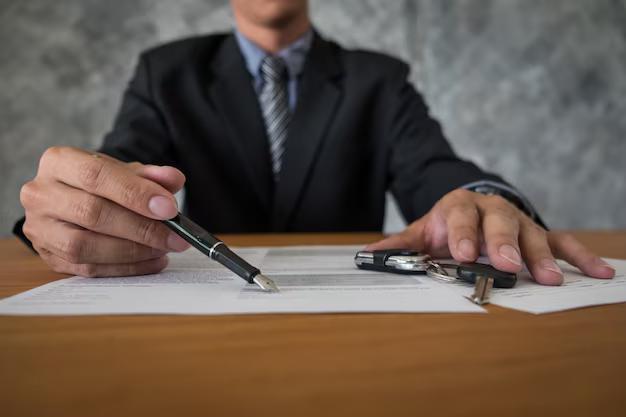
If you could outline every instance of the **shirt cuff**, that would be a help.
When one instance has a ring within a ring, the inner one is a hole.
[[[514,188],[506,184],[489,180],[480,180],[462,186],[462,188],[485,195],[498,195],[504,198],[513,204],[530,217],[534,221],[548,231],[547,227],[539,216],[529,200]]]

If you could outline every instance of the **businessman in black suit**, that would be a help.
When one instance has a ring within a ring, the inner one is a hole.
[[[474,261],[483,250],[498,269],[517,272],[525,261],[538,283],[560,285],[563,276],[553,257],[562,257],[597,278],[611,278],[615,271],[569,235],[545,231],[530,204],[515,190],[498,177],[456,157],[420,96],[407,81],[408,66],[383,54],[346,50],[316,34],[310,23],[306,1],[232,0],[237,32],[187,39],[162,46],[142,54],[112,131],[108,134],[99,153],[54,146],[43,154],[36,178],[24,185],[20,196],[26,215],[22,230],[45,261],[56,271],[91,276],[106,276],[154,273],[166,267],[166,252],[185,250],[188,245],[157,221],[175,216],[177,208],[173,194],[186,184],[185,212],[209,230],[223,232],[347,231],[381,230],[386,190],[392,190],[406,219],[412,222],[405,231],[369,246],[373,248],[410,247],[463,261]]]

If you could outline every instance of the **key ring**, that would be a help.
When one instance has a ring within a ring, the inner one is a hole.
[[[456,271],[458,265],[454,264],[440,263],[430,261],[426,271],[427,276],[440,280],[447,282],[456,282],[458,279]],[[454,273],[450,275],[446,269],[453,269]]]

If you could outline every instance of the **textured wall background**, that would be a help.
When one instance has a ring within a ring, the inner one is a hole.
[[[626,75],[626,0],[417,0],[413,1],[357,0],[344,1],[312,0],[312,16],[320,31],[348,46],[382,50],[413,63],[413,81],[422,90],[458,152],[515,183],[534,203],[553,228],[581,228],[626,227]],[[20,185],[34,175],[39,155],[50,145],[63,144],[95,148],[110,125],[138,52],[155,44],[186,35],[230,28],[232,23],[226,0],[130,0],[110,2],[95,0],[0,0],[0,235],[8,235],[12,221],[21,214],[18,196]]]

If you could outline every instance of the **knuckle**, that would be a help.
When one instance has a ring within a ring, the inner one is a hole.
[[[30,221],[30,216],[26,216],[26,219],[22,227],[22,231],[27,238],[32,242],[34,243],[37,236],[37,228],[34,227],[31,220]]]
[[[105,175],[103,175],[105,166],[105,161],[100,158],[89,158],[89,160],[80,163],[77,168],[77,180],[86,191],[94,191],[100,189]]]
[[[150,197],[150,192],[146,188],[139,185],[136,181],[129,180],[121,183],[119,187],[119,197],[123,206],[128,207],[132,207],[137,206],[137,202],[146,202],[146,205]]]
[[[470,204],[461,204],[453,207],[446,213],[446,222],[451,232],[466,231],[468,230],[476,234],[479,222],[479,214],[477,208]]]
[[[128,182],[124,182],[120,184],[120,189],[119,189],[121,201],[123,202],[124,206],[128,206],[130,202],[136,200],[138,196],[137,193],[138,192],[137,188]]]
[[[74,273],[73,269],[66,263],[60,259],[54,256],[48,251],[44,249],[38,248],[38,251],[41,257],[48,266],[49,266],[52,271],[59,273],[63,273],[70,274]]]
[[[103,208],[103,202],[97,196],[89,195],[82,199],[73,203],[72,208],[73,218],[81,225],[88,228],[95,228],[101,224],[104,209]]]
[[[468,224],[462,224],[464,225],[459,225],[454,228],[454,234],[458,236],[472,236],[470,237],[475,238],[478,233],[478,229],[476,226]]]
[[[548,237],[548,233],[541,227],[537,224],[529,223],[524,229],[523,234],[527,236],[527,241],[531,242],[535,242],[534,245],[539,245],[549,247]]]
[[[450,210],[450,214],[454,214],[459,216],[462,218],[467,218],[468,221],[474,219],[478,215],[478,211],[475,205],[465,201],[459,202],[453,206]]]
[[[64,146],[53,146],[46,149],[43,153],[40,159],[40,166],[49,164],[59,158],[60,155],[64,152],[65,148]]]
[[[448,193],[449,194],[446,195],[455,200],[462,201],[467,200],[473,198],[474,194],[473,192],[463,188],[458,188],[454,190]]]
[[[165,242],[166,238],[166,234],[162,230],[158,222],[145,219],[137,223],[137,228],[135,234],[140,242],[152,247],[166,247]]]
[[[84,277],[91,278],[98,277],[99,275],[99,269],[97,265],[89,263],[90,264],[85,264],[77,265],[76,268],[76,273],[81,276]]]
[[[68,151],[72,148],[67,146],[52,146],[45,150],[40,158],[39,162],[38,171],[37,175],[46,177],[52,174],[61,160],[68,155]]]
[[[518,242],[514,235],[508,233],[500,232],[496,232],[489,235],[489,242],[495,246],[499,246],[506,243],[512,246],[517,246]]]
[[[440,207],[443,209],[444,213],[453,213],[470,214],[476,210],[476,205],[473,192],[463,189],[456,189],[445,195],[440,201]]]
[[[20,195],[19,195],[22,206],[26,209],[32,206],[37,197],[38,189],[37,184],[33,181],[28,181],[21,187],[20,191]]]
[[[73,232],[75,233],[70,233],[68,237],[60,242],[60,249],[64,256],[64,259],[73,264],[80,264],[84,257],[87,250],[87,244],[86,239],[84,233],[80,231]]]

